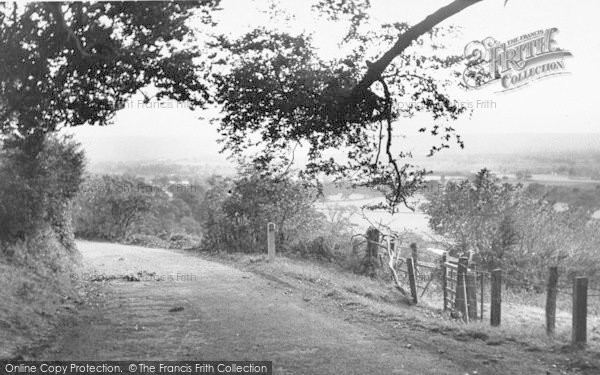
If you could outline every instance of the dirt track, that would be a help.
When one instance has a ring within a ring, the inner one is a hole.
[[[482,367],[440,354],[449,349],[447,345],[464,345],[452,340],[435,341],[426,335],[419,340],[422,344],[408,345],[363,322],[348,323],[343,316],[319,307],[299,291],[294,291],[254,273],[246,272],[185,253],[112,244],[81,242],[79,247],[87,266],[97,275],[117,276],[132,275],[145,271],[146,278],[139,281],[127,281],[121,278],[94,283],[95,297],[83,309],[77,320],[66,325],[66,329],[36,358],[48,360],[110,360],[125,359],[148,360],[272,360],[276,373],[297,374],[435,374],[496,373],[505,373],[501,370]],[[523,363],[522,373],[540,373],[541,368]]]

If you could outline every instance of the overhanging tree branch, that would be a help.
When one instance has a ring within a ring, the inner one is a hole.
[[[394,59],[398,56],[417,39],[424,34],[443,21],[482,0],[454,0],[453,2],[439,9],[425,18],[425,19],[412,27],[400,36],[396,43],[376,61],[370,65],[367,71],[361,80],[352,90],[350,99],[357,100],[363,97],[371,85],[380,79],[381,75]]]

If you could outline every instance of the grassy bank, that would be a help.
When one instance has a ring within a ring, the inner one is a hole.
[[[66,250],[52,230],[45,230],[29,239],[10,245],[1,245],[0,268],[0,301],[0,359],[22,358],[23,354],[43,341],[44,337],[56,328],[60,322],[75,311],[76,306],[84,301],[80,292],[80,285],[74,276],[79,266],[78,253]]]

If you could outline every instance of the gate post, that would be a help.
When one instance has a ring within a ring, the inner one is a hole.
[[[468,268],[468,257],[461,257],[458,262],[457,271],[457,275],[455,297],[455,303],[456,309],[461,313],[463,321],[468,322],[469,320],[468,298],[466,283],[466,276]]]
[[[469,320],[477,320],[478,316],[477,311],[477,292],[476,273],[472,271],[468,271],[465,273],[466,295],[467,309]]]
[[[447,253],[442,254],[442,263],[441,268],[442,274],[442,278],[443,300],[443,310],[447,312],[448,306],[448,302],[447,304],[448,297],[447,286],[448,288],[447,281],[447,269],[446,265],[447,257]]]
[[[572,344],[576,347],[582,347],[586,345],[587,337],[587,300],[588,278],[584,277],[576,277],[573,286],[573,300],[572,307],[573,311],[572,316]]]
[[[407,258],[407,270],[409,278],[409,282],[410,286],[412,299],[415,304],[419,303],[418,302],[418,296],[415,273],[415,269],[414,265],[413,260],[412,258]]]
[[[555,265],[549,268],[549,272],[547,284],[546,312],[546,331],[547,335],[553,335],[555,331],[556,311],[557,285],[559,275],[558,274],[558,269]]]
[[[499,326],[501,322],[501,292],[502,276],[502,272],[499,268],[492,271],[491,282],[491,298],[490,321],[492,326]]]
[[[417,244],[415,243],[411,243],[410,246],[413,262],[414,267],[415,269],[415,273],[416,275],[419,274],[418,263],[418,253]]]

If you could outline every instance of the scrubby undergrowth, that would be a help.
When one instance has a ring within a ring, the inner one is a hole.
[[[78,253],[67,249],[62,245],[54,231],[46,229],[31,238],[10,245],[6,244],[1,245],[3,255],[0,259],[0,301],[0,343],[0,359],[17,358],[29,346],[43,339],[63,315],[73,311],[74,305],[82,301],[79,291],[76,275],[80,261]]]

